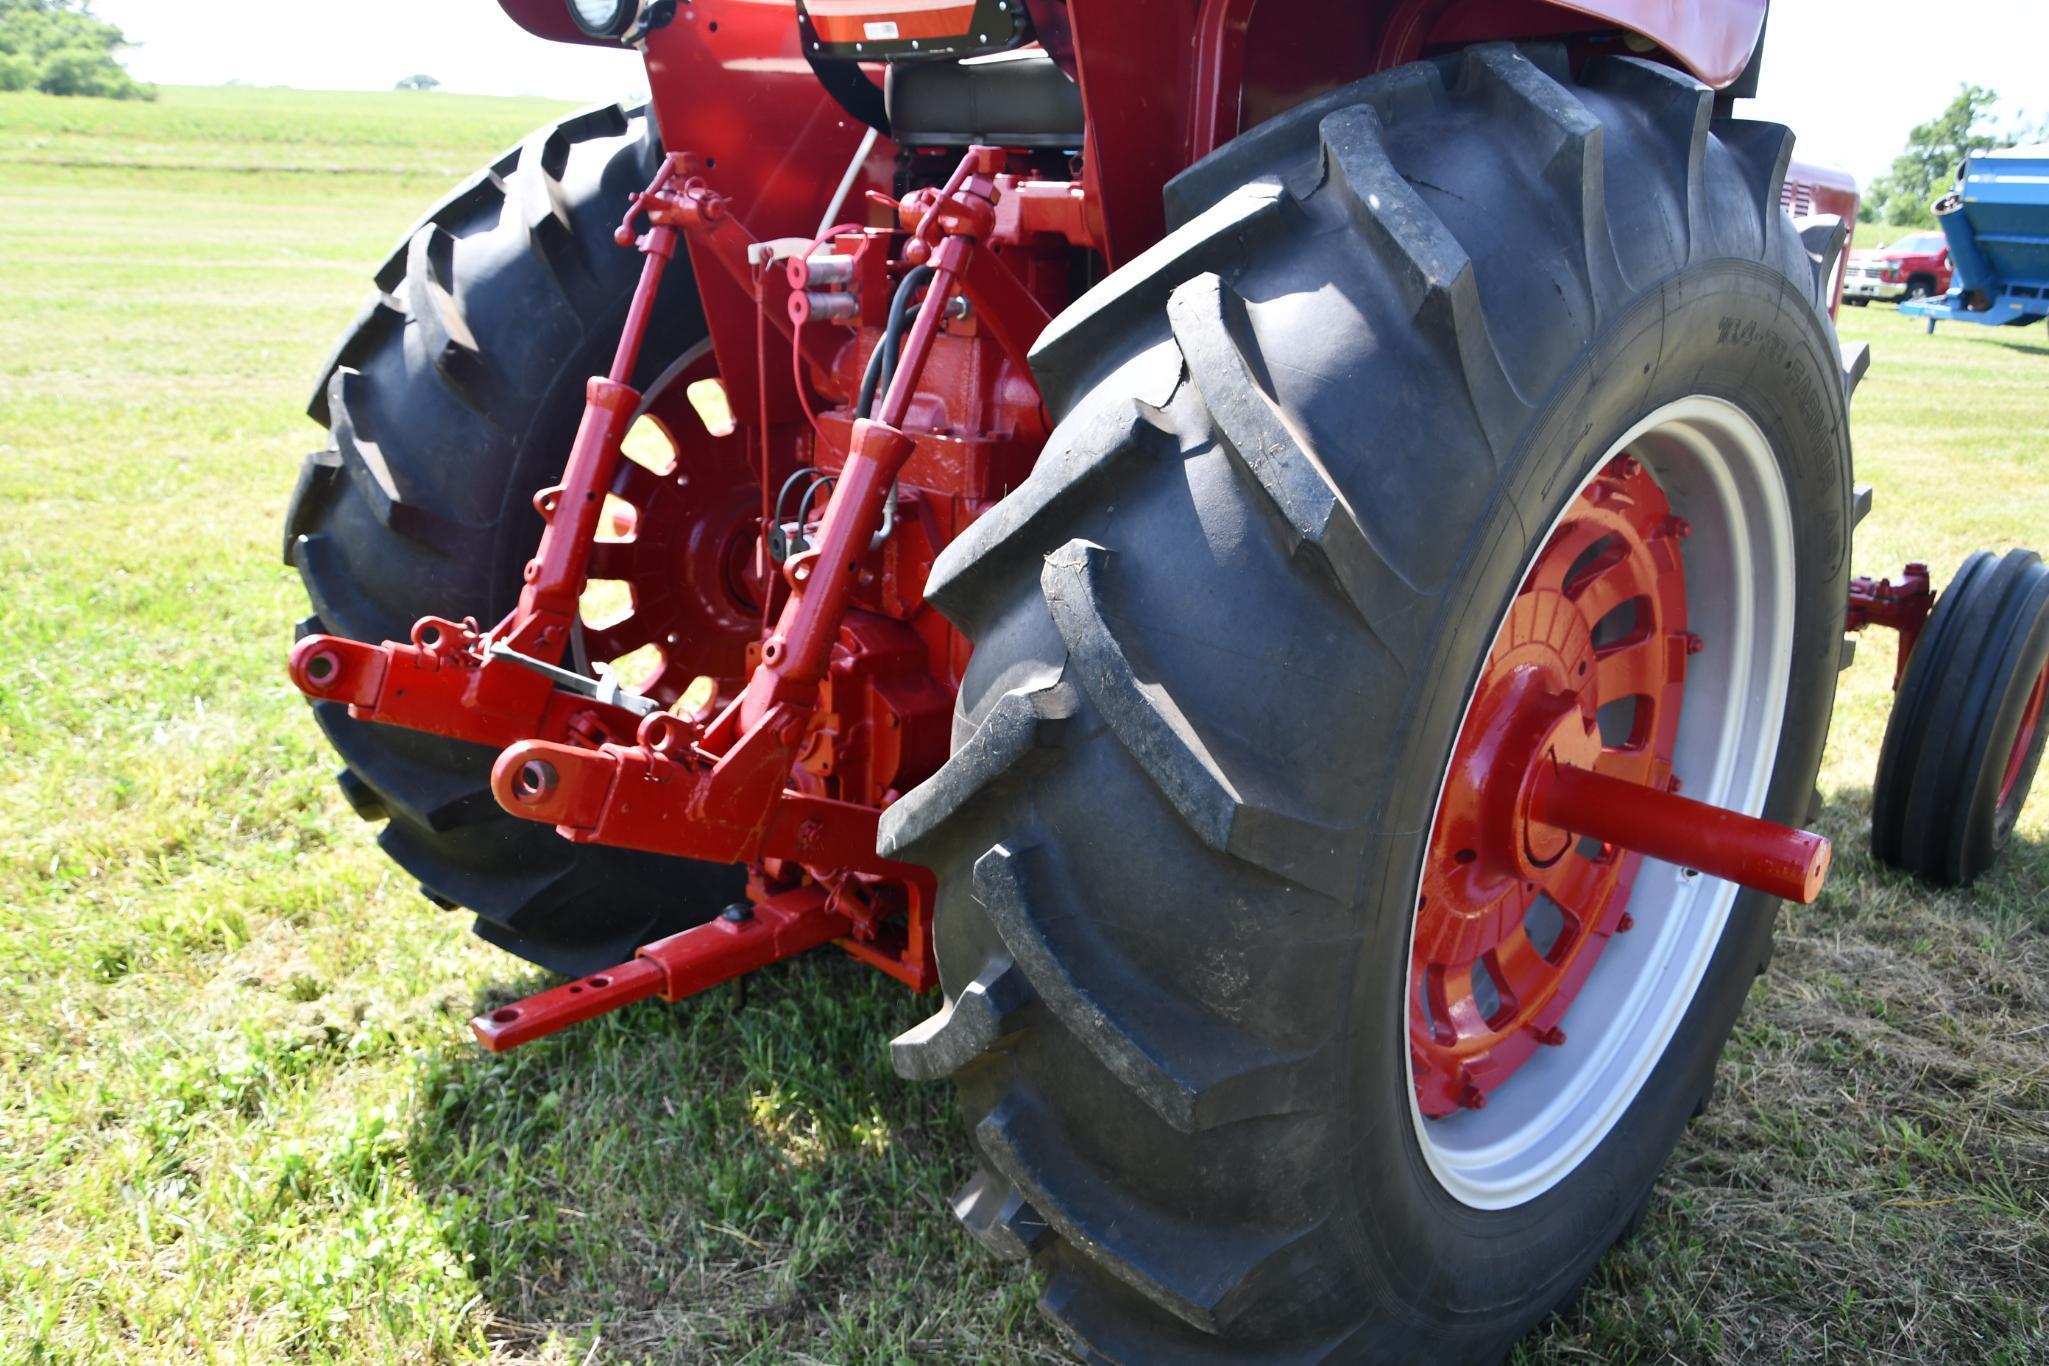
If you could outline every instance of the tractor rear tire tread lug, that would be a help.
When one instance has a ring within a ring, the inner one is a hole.
[[[1009,1183],[984,1167],[978,1167],[975,1174],[950,1202],[956,1217],[971,1236],[995,1257],[1006,1262],[1024,1262],[1050,1248],[1057,1236],[1042,1215]]]
[[[337,484],[344,477],[341,455],[337,448],[331,445],[307,455],[302,463],[288,506],[281,558],[286,565],[297,567],[297,541],[315,527],[337,490]]]
[[[1181,1218],[1133,1196],[1129,1189],[1093,1169],[1065,1144],[1057,1122],[1023,1092],[1012,1088],[975,1126],[976,1145],[986,1161],[1031,1205],[1063,1243],[1087,1255],[1092,1266],[1106,1271],[1159,1309],[1199,1331],[1214,1334],[1228,1327],[1247,1307],[1248,1291],[1311,1276],[1328,1226],[1314,1217],[1301,1227],[1277,1229],[1244,1224],[1227,1227]]]
[[[1498,93],[1504,127],[1542,138],[1529,149],[1531,163],[1540,167],[1542,180],[1568,212],[1581,241],[1579,272],[1597,326],[1604,321],[1604,302],[1627,298],[1630,291],[1615,251],[1607,217],[1603,128],[1598,118],[1566,87],[1571,77],[1557,62],[1537,61],[1511,43],[1483,43],[1464,50],[1466,79],[1476,85],[1491,85]],[[1563,53],[1558,49],[1537,49],[1541,53]]]
[[[1868,372],[1871,362],[1871,348],[1869,343],[1858,342],[1843,347],[1841,352],[1843,365],[1843,381],[1846,400],[1854,398],[1855,392]],[[1861,486],[1858,492],[1858,522],[1870,509],[1870,486]]]
[[[1838,217],[1831,221],[1826,219],[1812,224],[1801,231],[1801,241],[1812,265],[1816,291],[1826,291],[1849,238],[1849,225]],[[1846,388],[1854,388],[1849,383],[1846,373]]]
[[[342,368],[358,369],[393,337],[401,333],[408,320],[404,307],[390,293],[380,289],[372,294],[320,370],[320,377],[308,402],[307,415],[323,428],[330,426],[329,390],[334,374]]]
[[[307,459],[286,518],[287,547],[324,630],[358,641],[404,640],[421,615],[496,621],[511,605],[541,529],[528,500],[559,477],[583,407],[585,379],[608,368],[643,258],[612,240],[627,194],[646,185],[662,155],[645,113],[607,105],[573,116],[510,149],[420,219],[377,275],[377,290],[331,357],[309,412],[329,430],[330,445]],[[317,702],[314,713],[352,771],[351,806],[388,813],[379,843],[433,896],[474,910],[486,939],[568,974],[595,970],[627,959],[640,944],[698,923],[740,894],[739,870],[563,841],[553,830],[506,815],[489,795],[490,748],[349,719],[343,707]],[[648,385],[706,335],[686,266],[671,269],[636,384]],[[548,222],[537,234],[522,213],[537,198],[549,205]]]
[[[578,252],[577,235],[561,178],[568,144],[561,129],[530,139],[519,151],[518,197],[512,206],[536,256],[545,266],[548,277],[562,301],[581,318],[589,320],[603,311],[602,291],[584,267]]]
[[[1101,380],[1106,357],[1099,347],[1102,333],[1156,320],[1175,284],[1205,270],[1224,270],[1259,243],[1279,236],[1292,216],[1295,202],[1280,185],[1256,182],[1244,185],[1205,211],[1183,231],[1175,231],[1113,273],[1053,320],[1035,343],[1029,359],[1046,408],[1056,421],[1065,419],[1081,395]]]
[[[1795,138],[1791,130],[1784,125],[1749,119],[1721,118],[1714,121],[1713,130],[1719,141],[1732,153],[1757,199],[1758,217],[1755,221],[1760,251],[1769,251],[1771,239],[1792,226],[1780,206],[1785,179],[1790,165]],[[1810,267],[1806,276],[1817,294]],[[1804,246],[1800,258],[1806,263]]]
[[[1026,481],[957,536],[938,555],[924,591],[926,598],[963,632],[976,635],[997,605],[994,593],[1028,561],[1036,562],[1067,539],[1058,531],[1087,506],[1113,504],[1119,488],[1153,464],[1175,458],[1174,440],[1157,408],[1135,398],[1106,406],[1082,424],[1066,425],[1042,451]],[[1169,399],[1181,376],[1165,376],[1164,367],[1156,388],[1161,404]]]
[[[890,1046],[893,1068],[904,1080],[939,1081],[965,1068],[1015,1034],[1022,1026],[1022,1016],[1039,998],[1021,969],[1008,958],[998,958],[932,1017],[893,1039]]]
[[[363,374],[345,367],[335,373],[330,385],[331,432],[342,470],[379,522],[395,533],[435,553],[478,528],[428,506],[414,491],[401,485],[398,472],[417,466],[418,462],[404,451],[406,438],[394,435],[390,442],[400,448],[387,454],[386,443],[369,423],[371,407]]]
[[[1677,245],[1675,265],[1699,259],[1695,249],[1696,229],[1706,224],[1710,215],[1706,197],[1706,171],[1713,118],[1714,93],[1687,74],[1668,64],[1620,54],[1600,54],[1589,60],[1580,84],[1584,93],[1612,96],[1643,111],[1649,118],[1654,137],[1664,140],[1664,164],[1684,168],[1674,220],[1685,236]]]
[[[1315,127],[1328,184],[1343,197],[1351,219],[1369,251],[1384,264],[1407,303],[1417,332],[1454,359],[1474,416],[1486,437],[1489,475],[1526,420],[1529,411],[1495,345],[1472,262],[1467,251],[1390,158],[1384,141],[1385,123],[1372,104],[1360,104],[1328,114]]]
[[[437,835],[445,835],[470,825],[495,822],[497,809],[488,784],[449,768],[449,750],[458,746],[482,752],[477,746],[417,733],[405,747],[364,741],[364,727],[347,725],[346,707],[339,703],[322,701],[312,704],[334,747],[358,780],[374,794],[387,815]]]
[[[1263,1116],[1282,1115],[1314,1107],[1331,1081],[1321,1050],[1287,1054],[1265,1046],[1211,1010],[1156,988],[1140,988],[1139,965],[1119,966],[1113,951],[1096,944],[1085,957],[1073,951],[1087,937],[1085,913],[1046,851],[1035,846],[1012,848],[998,845],[975,862],[972,889],[1028,987],[1060,1023],[1109,1072],[1175,1130],[1186,1134]],[[1088,961],[1091,977],[1082,981],[1067,964]],[[1056,926],[1061,938],[1057,948],[1051,936]]]
[[[1339,1065],[1361,932],[1351,898],[1405,896],[1368,852],[1429,820],[1434,799],[1368,776],[1325,779],[1322,756],[1359,741],[1336,718],[1371,717],[1380,736],[1442,712],[1464,679],[1430,692],[1412,678],[1460,627],[1445,599],[1478,549],[1443,529],[1487,526],[1502,498],[1538,401],[1555,408],[1598,328],[1689,270],[1733,289],[1723,257],[1759,261],[1742,279],[1808,299],[1813,317],[1786,325],[1820,334],[1828,319],[1803,248],[1781,212],[1765,131],[1728,124],[1743,150],[1723,146],[1709,92],[1679,72],[1631,59],[1599,59],[1570,87],[1558,50],[1531,59],[1453,54],[1378,75],[1272,118],[1181,174],[1166,189],[1170,234],[1053,320],[1032,356],[1056,430],[1034,475],[941,555],[928,597],[976,643],[955,722],[963,759],[884,818],[884,846],[938,871],[937,951],[949,998],[990,974],[1023,973],[1037,1004],[961,1031],[977,1043],[954,1074],[982,1162],[1055,1231],[1034,1261],[1046,1280],[1042,1307],[1090,1360],[1493,1359],[1585,1280],[1600,1253],[1581,1216],[1571,1251],[1533,1268],[1512,1306],[1482,1296],[1419,1319],[1414,1255],[1350,1209],[1360,1179]],[[1505,142],[1551,141],[1525,180],[1502,174],[1472,115],[1489,100],[1515,108]],[[1378,370],[1329,370],[1316,327],[1329,321],[1373,338]],[[1507,212],[1543,238],[1491,263],[1468,253]],[[1028,698],[1058,683],[1080,695],[1056,734]],[[1755,917],[1735,968],[1746,987],[1770,939]],[[1326,722],[1313,741],[1272,720],[1293,710]],[[1315,408],[1304,375],[1357,400]],[[1619,1235],[1632,1208],[1586,1213]],[[1517,263],[1543,261],[1565,271],[1517,281]]]
[[[405,232],[374,276],[377,287],[386,295],[398,295],[407,275],[411,240],[423,226],[461,224],[487,218],[506,198],[506,180],[517,151],[514,147],[490,166],[471,175],[444,200]]]
[[[878,852],[887,858],[915,860],[919,843],[1004,777],[1029,768],[1029,759],[1057,746],[1077,708],[1079,693],[1073,685],[1063,681],[1033,690],[1016,690],[1002,696],[970,736],[934,775],[884,811],[878,832]]]
[[[409,267],[405,284],[407,311],[418,332],[422,347],[447,389],[489,422],[506,403],[495,375],[482,355],[457,298],[453,272],[455,241],[440,224],[428,224],[415,233],[409,252]]]
[[[1418,62],[1388,70],[1309,100],[1243,134],[1178,174],[1164,189],[1170,237],[1247,184],[1247,168],[1300,165],[1315,141],[1320,122],[1329,114],[1357,107],[1370,108],[1383,123],[1429,114],[1440,108],[1447,95],[1444,66],[1436,62]],[[1315,179],[1289,178],[1286,171],[1265,170],[1254,180],[1286,185],[1298,197],[1312,192],[1319,182]]]
[[[388,819],[389,813],[380,795],[351,768],[344,767],[336,774],[336,780],[351,808],[359,818],[367,822],[378,822]]]
[[[1043,594],[1068,653],[1068,669],[1109,729],[1206,846],[1331,896],[1344,898],[1351,890],[1361,840],[1356,832],[1320,823],[1312,813],[1292,809],[1287,783],[1264,775],[1253,758],[1228,764],[1165,687],[1150,681],[1159,677],[1133,639],[1119,638],[1106,609],[1103,575],[1115,552],[1078,538],[1046,558],[1041,575]]]
[[[1250,351],[1257,345],[1246,333],[1244,302],[1217,275],[1206,273],[1178,287],[1170,298],[1168,312],[1175,339],[1226,450],[1243,475],[1261,490],[1277,517],[1290,555],[1304,555],[1319,565],[1337,591],[1382,642],[1400,654],[1411,651],[1420,618],[1414,609],[1420,594],[1372,543],[1370,535],[1330,477],[1328,464],[1293,433],[1260,382]]]

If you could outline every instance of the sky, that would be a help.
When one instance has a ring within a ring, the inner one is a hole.
[[[386,89],[413,72],[432,74],[452,91],[494,94],[539,94],[578,100],[616,99],[645,89],[637,58],[629,53],[546,43],[519,30],[492,0],[97,0],[95,11],[121,26],[137,47],[126,58],[138,78],[168,84],[217,84],[231,81],[328,89]],[[2001,120],[2049,118],[2049,0],[1773,0],[1760,97],[1739,112],[1788,124],[1799,136],[1798,156],[1844,167],[1865,183],[1886,170],[1913,125],[1936,115],[1964,81],[1990,87],[2004,96],[1996,112]]]

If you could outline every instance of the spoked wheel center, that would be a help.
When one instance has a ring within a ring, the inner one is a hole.
[[[1793,660],[1795,557],[1789,492],[1768,439],[1733,402],[1703,394],[1664,405],[1621,435],[1544,528],[1492,638],[1450,753],[1419,876],[1405,1000],[1408,1107],[1421,1157],[1449,1195],[1474,1209],[1510,1208],[1539,1196],[1580,1166],[1629,1108],[1667,1050],[1710,966],[1742,886],[1811,901],[1827,868],[1827,841],[1758,819],[1770,790]]]
[[[746,647],[758,637],[769,584],[757,558],[761,495],[757,472],[741,437],[708,432],[684,398],[688,382],[701,376],[695,368],[668,385],[650,413],[673,450],[663,469],[623,459],[611,493],[634,510],[624,535],[593,544],[588,573],[593,580],[621,580],[629,587],[632,602],[624,614],[585,629],[587,651],[594,662],[611,662],[643,651],[653,654],[621,681],[670,707],[702,677],[715,683],[714,697],[728,695],[747,674]]]
[[[1624,928],[1629,886],[1639,857],[1540,819],[1534,809],[1554,768],[1573,768],[1647,786],[1668,787],[1688,650],[1684,567],[1676,542],[1687,533],[1648,471],[1626,454],[1613,460],[1586,486],[1541,550],[1495,641],[1455,750],[1429,849],[1412,951],[1411,1046],[1419,1107],[1429,1118],[1477,1108],[1539,1048],[1564,1042],[1561,1021],[1609,938]]]

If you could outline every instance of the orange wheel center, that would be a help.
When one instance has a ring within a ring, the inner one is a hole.
[[[1627,901],[1640,857],[1530,819],[1531,791],[1547,766],[1570,766],[1649,787],[1677,788],[1671,774],[1687,655],[1685,574],[1678,543],[1688,531],[1640,462],[1624,454],[1607,464],[1566,510],[1536,559],[1490,650],[1456,744],[1428,846],[1412,949],[1409,1036],[1419,1107],[1431,1119],[1477,1107],[1541,1047],[1564,1042],[1561,1022],[1610,937],[1631,928]]]
[[[634,510],[621,536],[594,542],[588,566],[591,579],[624,581],[631,590],[631,610],[615,620],[585,628],[586,648],[593,661],[608,662],[651,646],[660,654],[659,664],[631,684],[666,707],[676,702],[699,676],[716,680],[721,695],[730,695],[745,680],[747,647],[761,634],[762,606],[770,587],[756,563],[762,496],[754,467],[737,436],[711,436],[683,401],[687,381],[701,373],[694,369],[672,383],[654,413],[673,448],[673,459],[660,471],[623,458],[610,492]]]

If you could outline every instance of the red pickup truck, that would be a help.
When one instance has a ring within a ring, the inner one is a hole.
[[[1951,266],[1946,240],[1940,231],[1917,232],[1887,247],[1852,252],[1844,275],[1843,299],[1861,307],[1874,298],[1895,301],[1920,298],[1945,292],[1950,286]]]

